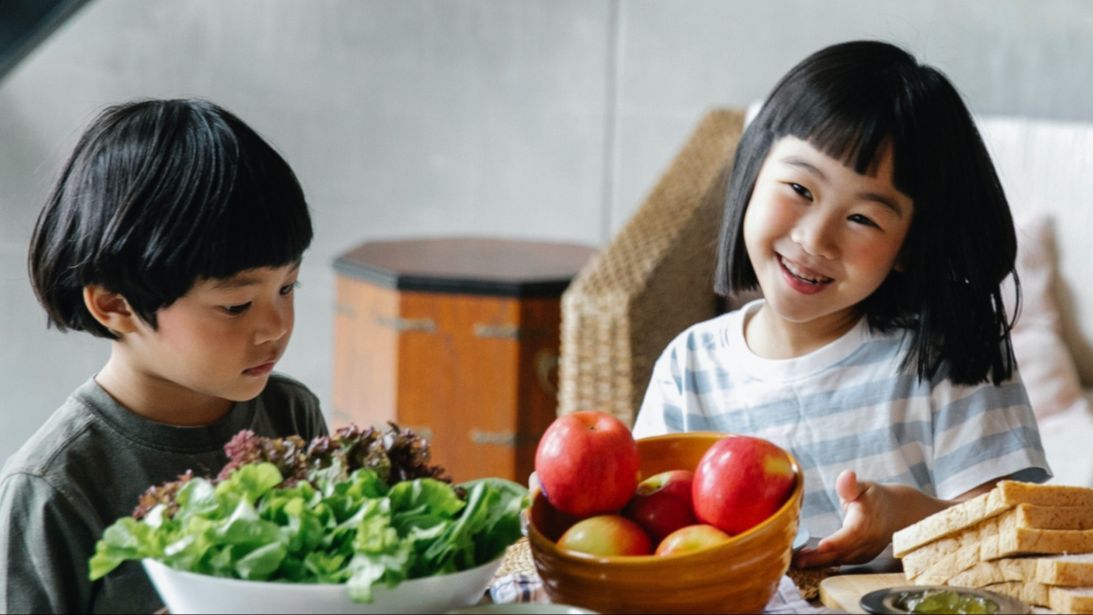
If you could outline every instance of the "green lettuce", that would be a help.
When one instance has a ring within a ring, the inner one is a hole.
[[[456,487],[436,478],[416,478],[389,485],[372,469],[360,468],[349,474],[336,465],[313,469],[306,480],[288,482],[274,463],[258,462],[238,466],[222,480],[189,479],[179,487],[170,504],[158,503],[139,519],[125,516],[106,529],[90,561],[90,579],[99,579],[125,561],[152,558],[176,569],[223,577],[268,581],[346,584],[352,599],[368,603],[377,584],[394,586],[404,580],[465,570],[493,560],[520,537],[520,512],[527,504],[527,490],[517,483],[497,478],[475,480]]]

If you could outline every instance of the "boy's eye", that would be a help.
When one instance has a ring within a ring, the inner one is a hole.
[[[246,303],[237,305],[229,306],[223,306],[222,309],[227,313],[231,315],[239,315],[247,311],[251,305],[251,301]]]
[[[300,282],[297,281],[290,284],[281,287],[279,291],[281,295],[287,295],[291,294],[294,290],[300,286]]]
[[[873,227],[880,228],[876,223],[867,217],[860,214],[854,214],[849,216],[848,220],[860,224]]]
[[[812,193],[808,189],[801,185],[796,183],[791,182],[789,185],[797,194],[809,200],[813,199]]]

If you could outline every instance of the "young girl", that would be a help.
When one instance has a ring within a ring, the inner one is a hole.
[[[673,431],[710,430],[760,435],[792,451],[805,473],[802,524],[822,541],[798,554],[797,566],[865,562],[883,551],[895,530],[988,489],[1001,478],[1042,482],[1050,477],[1034,419],[1014,361],[999,283],[1014,270],[1016,236],[1008,206],[986,149],[959,94],[942,74],[893,46],[878,42],[852,42],[831,46],[808,57],[781,79],[741,139],[729,179],[715,288],[725,296],[759,287],[764,298],[683,331],[658,360],[633,432],[638,437]]]
[[[285,161],[247,125],[215,104],[194,100],[153,100],[111,107],[97,117],[79,140],[37,221],[29,251],[30,280],[52,326],[82,331],[111,340],[111,356],[99,372],[77,389],[0,471],[0,608],[2,612],[155,612],[163,605],[138,563],[128,563],[94,584],[88,580],[88,561],[103,530],[117,518],[131,513],[145,488],[174,479],[188,470],[200,475],[216,474],[226,461],[222,445],[243,428],[264,436],[301,435],[305,440],[327,432],[316,397],[300,383],[270,372],[286,348],[293,326],[293,299],[301,258],[313,235],[303,190]]]

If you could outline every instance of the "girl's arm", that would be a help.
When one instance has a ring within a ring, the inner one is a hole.
[[[831,565],[864,563],[879,555],[891,541],[893,533],[943,509],[991,490],[998,480],[991,480],[950,501],[934,498],[910,486],[882,484],[869,481],[858,481],[855,471],[847,470],[840,474],[836,482],[836,491],[846,512],[841,529],[821,540],[815,548],[802,549],[795,558],[795,565],[802,568]]]

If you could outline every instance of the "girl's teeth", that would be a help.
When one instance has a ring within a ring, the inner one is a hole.
[[[784,259],[783,258],[783,263],[790,272],[792,274],[797,278],[811,284],[816,284],[830,282],[831,278],[822,278],[816,279],[805,276],[797,272],[791,264]]]

